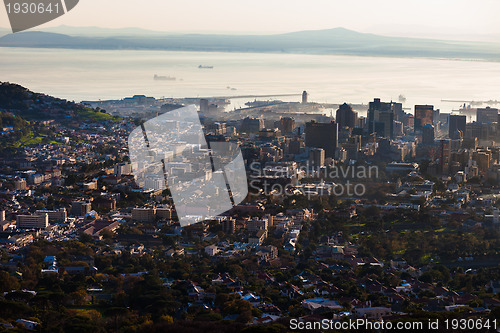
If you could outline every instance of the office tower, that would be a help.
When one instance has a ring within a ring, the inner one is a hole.
[[[156,212],[156,208],[134,208],[132,211],[132,220],[142,222],[152,222],[155,220]]]
[[[431,124],[426,124],[422,129],[422,143],[425,145],[430,145],[434,144],[435,136],[435,130],[433,125]]]
[[[335,150],[338,144],[338,125],[336,122],[324,123],[318,123],[314,120],[306,123],[305,133],[306,139],[306,146],[316,148],[323,148],[325,151],[325,157],[330,157],[334,158]]]
[[[462,133],[462,137],[466,130],[466,116],[464,115],[450,115],[448,120],[449,126],[449,138],[452,139],[459,139],[457,131],[459,131]]]
[[[309,157],[309,162],[310,166],[317,167],[323,167],[325,164],[325,153],[324,149],[320,148],[314,148],[310,150]]]
[[[302,96],[302,104],[304,104],[308,103],[308,93],[305,91],[303,91]]]
[[[492,157],[491,151],[483,150],[485,151],[478,151],[474,152],[472,156],[472,160],[476,161],[477,165],[479,171],[483,173],[488,171]]]
[[[391,112],[381,112],[379,115],[379,121],[375,123],[376,132],[380,135],[378,136],[380,136],[392,139],[394,136],[394,114]]]
[[[436,109],[434,110],[433,111],[433,125],[435,125],[436,126],[439,122],[441,117],[440,110],[441,109]]]
[[[395,119],[394,109],[401,113],[402,109],[401,103],[387,102],[381,102],[379,98],[375,98],[374,101],[369,103],[368,116],[367,126],[368,130],[368,134],[377,133],[377,136],[382,136],[392,138],[393,136],[393,123]],[[399,114],[398,117],[403,115]]]
[[[71,214],[74,216],[84,216],[90,212],[91,210],[91,204],[87,202],[81,201],[73,201],[72,203]]]
[[[359,117],[357,121],[357,127],[358,127],[362,129],[366,127],[367,125],[367,118],[365,117]]]
[[[18,229],[33,229],[31,228],[39,229],[43,229],[49,226],[49,218],[47,214],[43,214],[41,215],[18,215],[16,218],[16,224]]]
[[[487,107],[485,108],[479,108],[477,109],[477,113],[476,120],[477,118],[477,123],[484,124],[498,122],[498,109],[494,108]]]
[[[295,128],[295,119],[291,117],[281,117],[280,120],[279,127],[280,131],[284,134],[293,132]]]
[[[235,226],[236,226],[235,224],[236,220],[232,218],[229,218],[222,221],[222,229],[224,233],[230,234],[234,234],[236,229]]]
[[[433,105],[415,105],[414,130],[422,130],[422,128],[426,125],[433,125],[434,112],[434,108]]]
[[[368,124],[368,134],[371,134],[375,132],[375,122],[378,121],[378,114],[381,112],[386,112],[390,110],[390,106],[389,103],[385,103],[380,101],[380,98],[375,98],[373,102],[369,102],[368,117],[367,126]]]
[[[242,122],[240,130],[243,132],[250,132],[248,133],[254,132],[258,132],[265,128],[264,121],[262,118],[254,118],[246,117]]]
[[[404,130],[403,123],[400,121],[394,121],[394,132],[393,130],[394,137],[404,136]]]
[[[361,136],[359,135],[354,135],[346,142],[341,144],[343,145],[342,146],[346,152],[346,158],[349,159],[358,159],[358,154],[361,149]]]
[[[392,102],[391,101],[391,106],[392,112],[394,115],[394,120],[397,121],[402,121],[403,117],[404,117],[404,113],[402,105],[402,103]]]
[[[451,157],[451,140],[441,140],[440,143],[440,151],[439,155],[440,161],[440,170],[441,174],[447,174],[449,170],[450,161]]]
[[[475,122],[471,123],[467,123],[466,126],[466,130],[462,137],[465,139],[472,139],[476,138],[480,140],[487,140],[492,134],[493,136],[496,131],[496,124],[494,123],[482,123]]]
[[[339,109],[336,112],[336,119],[335,119],[338,124],[339,128],[347,127],[352,128],[356,127],[357,119],[357,112],[353,111],[352,107],[345,103],[341,105],[340,105]]]
[[[290,141],[288,147],[288,153],[291,154],[299,154],[303,151],[304,147],[304,143],[303,141],[298,139],[293,139],[295,140]]]

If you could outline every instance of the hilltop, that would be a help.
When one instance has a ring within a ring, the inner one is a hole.
[[[301,54],[335,54],[365,56],[413,57],[434,58],[463,59],[476,59],[492,61],[500,61],[500,44],[483,42],[452,41],[429,39],[390,37],[358,32],[342,28],[321,30],[301,31],[289,33],[268,35],[195,34],[177,34],[157,32],[152,32],[145,30],[124,29],[117,31],[101,31],[101,35],[97,35],[99,28],[81,28],[79,29],[62,29],[49,31],[31,31],[7,35],[0,37],[0,47],[15,47],[114,50],[120,49],[143,50],[211,51],[226,52],[284,53]],[[65,33],[57,33],[52,31],[62,31]]]

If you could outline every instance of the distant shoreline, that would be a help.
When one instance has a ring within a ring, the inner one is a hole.
[[[91,37],[77,36],[37,31],[32,31],[5,35],[0,38],[0,47],[46,48],[54,49],[97,50],[131,50],[197,52],[250,53],[276,54],[323,55],[339,55],[346,56],[429,59],[439,59],[466,61],[500,62],[500,44],[484,42],[466,42],[411,38],[391,37],[360,33],[344,29],[337,28],[328,30],[304,31],[275,35],[223,35],[195,34],[152,36]]]
[[[297,55],[324,56],[345,56],[352,57],[375,58],[417,59],[453,61],[476,62],[489,62],[496,63],[500,62],[500,53],[498,59],[478,58],[441,57],[431,56],[398,55],[372,54],[346,53],[341,52],[335,53],[296,52],[261,51],[228,50],[211,50],[173,49],[161,49],[139,48],[89,48],[67,47],[39,46],[6,46],[0,45],[0,49],[5,48],[28,49],[78,50],[95,51],[140,51],[173,52],[211,53],[225,53],[232,54],[237,53],[250,54]]]

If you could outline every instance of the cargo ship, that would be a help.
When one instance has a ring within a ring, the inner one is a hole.
[[[175,77],[167,76],[160,76],[155,74],[153,78],[155,80],[163,80],[172,81],[177,79]]]

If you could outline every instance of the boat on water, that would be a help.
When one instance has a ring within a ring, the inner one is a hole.
[[[198,68],[201,69],[211,69],[215,68],[213,66],[203,65],[199,65]]]
[[[155,74],[153,78],[155,80],[163,80],[172,81],[177,79],[175,77],[167,76],[162,76]]]

